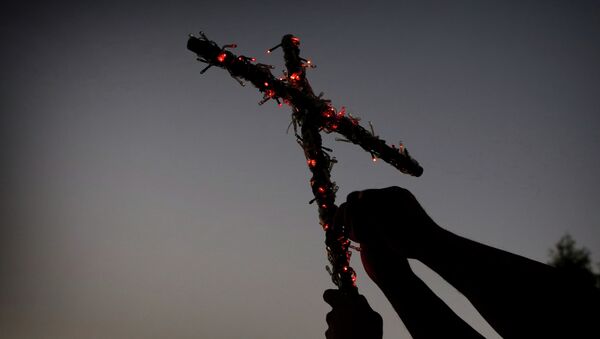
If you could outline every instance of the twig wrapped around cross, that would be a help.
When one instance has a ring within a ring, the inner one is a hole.
[[[339,110],[333,107],[330,101],[314,94],[306,76],[306,69],[315,67],[310,61],[300,57],[299,52],[300,39],[290,34],[283,36],[281,43],[266,52],[270,53],[277,48],[282,47],[287,70],[282,78],[276,78],[271,72],[272,66],[259,63],[255,63],[256,59],[234,54],[227,49],[238,47],[234,44],[226,45],[222,47],[210,40],[201,32],[197,38],[191,34],[187,43],[187,48],[198,55],[198,60],[208,64],[201,73],[213,66],[224,68],[243,86],[245,80],[260,90],[264,96],[260,104],[272,99],[279,104],[285,103],[292,108],[292,122],[297,140],[303,150],[312,176],[310,183],[315,198],[310,202],[317,202],[320,223],[326,235],[325,240],[326,248],[331,268],[327,267],[333,282],[342,291],[348,293],[357,293],[355,272],[350,266],[350,248],[349,231],[345,225],[332,226],[336,210],[335,199],[338,187],[331,179],[331,169],[336,160],[329,154],[330,150],[322,145],[321,131],[327,133],[336,132],[346,138],[342,141],[350,142],[358,145],[371,154],[373,161],[381,159],[404,173],[419,177],[424,169],[410,156],[404,145],[388,146],[384,141],[374,134],[372,126],[370,131],[360,126],[358,118],[346,113],[343,107]]]

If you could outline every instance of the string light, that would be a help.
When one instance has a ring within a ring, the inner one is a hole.
[[[299,52],[300,39],[292,35],[285,35],[280,43],[266,51],[268,55],[281,46],[283,50],[288,77],[280,79],[274,77],[271,72],[272,66],[263,64],[253,64],[257,59],[243,56],[236,56],[229,51],[224,52],[224,48],[236,48],[235,43],[222,47],[210,40],[201,32],[199,37],[190,36],[187,48],[198,55],[198,60],[209,64],[201,73],[214,65],[228,70],[231,76],[238,80],[242,79],[251,83],[265,94],[260,104],[272,99],[281,107],[281,100],[292,107],[292,123],[299,145],[303,148],[308,166],[311,172],[310,185],[313,189],[314,199],[310,202],[317,201],[320,223],[324,231],[327,254],[331,266],[327,268],[333,281],[340,289],[350,293],[356,293],[356,272],[350,267],[351,245],[346,225],[336,225],[331,227],[337,208],[335,201],[337,186],[331,179],[331,169],[336,160],[329,154],[330,150],[323,147],[320,132],[337,132],[346,138],[341,140],[356,144],[371,153],[374,163],[379,158],[405,173],[420,177],[423,170],[409,154],[401,142],[398,148],[389,146],[374,133],[372,126],[370,131],[360,126],[359,119],[346,112],[345,106],[337,111],[328,100],[314,94],[304,74],[305,68],[314,68],[312,61],[301,58]],[[231,57],[235,62],[224,62]]]
[[[289,78],[291,79],[289,80],[296,81],[300,80],[300,74],[296,72],[294,73],[292,73]]]
[[[332,107],[328,107],[327,110],[326,110],[322,113],[323,117],[327,118],[328,119],[334,116],[335,114],[335,109]]]

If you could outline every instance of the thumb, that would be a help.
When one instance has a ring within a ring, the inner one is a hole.
[[[350,295],[338,290],[333,289],[329,289],[324,292],[323,297],[324,301],[334,308],[343,307],[365,307],[370,309],[368,302],[364,296],[359,294],[357,295]]]
[[[341,294],[343,293],[338,290],[333,289],[329,289],[324,291],[323,298],[326,303],[335,308],[341,305],[342,303],[343,295]]]

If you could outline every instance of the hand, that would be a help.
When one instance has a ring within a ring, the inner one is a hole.
[[[349,295],[337,290],[326,290],[323,296],[324,300],[333,307],[332,311],[327,314],[326,320],[329,327],[325,333],[326,339],[381,339],[383,332],[383,322],[381,316],[370,307],[365,297],[361,295]]]
[[[350,238],[354,241],[361,243],[361,247],[376,247],[384,253],[393,254],[404,257],[417,258],[422,249],[432,243],[441,229],[427,214],[413,195],[407,190],[396,186],[383,189],[372,189],[354,192],[348,195],[347,201],[340,206],[336,214],[334,225],[344,225],[350,229]]]

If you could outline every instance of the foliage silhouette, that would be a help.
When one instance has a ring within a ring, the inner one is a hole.
[[[549,251],[550,261],[549,259],[548,264],[554,266],[564,274],[587,285],[593,285],[600,289],[600,274],[595,273],[592,267],[591,253],[586,247],[577,247],[576,242],[568,232],[557,242],[554,248]]]

